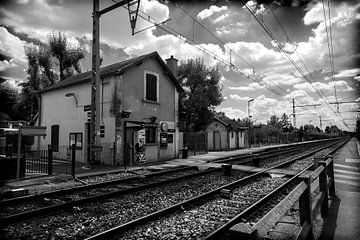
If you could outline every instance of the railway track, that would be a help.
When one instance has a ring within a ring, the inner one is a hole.
[[[271,178],[262,176],[267,170],[251,175],[213,191],[163,210],[143,217],[90,237],[88,239],[177,239],[226,239],[226,231],[235,224],[241,221],[254,221],[262,216],[270,209],[279,202],[296,186],[299,181],[298,177],[305,171],[314,166],[311,164],[291,178]],[[322,152],[322,156],[326,156],[332,153],[342,146],[345,142],[333,146],[331,150],[322,149],[318,151]],[[276,165],[275,167],[287,166],[291,161]]]
[[[204,195],[204,192],[214,191],[213,189],[238,180],[235,179],[244,179],[245,173],[238,173],[231,178],[223,176],[219,170],[211,170],[211,175],[216,173],[222,177],[223,182],[217,182],[220,178],[214,179],[214,184],[209,179],[209,175],[204,174],[201,180],[201,173],[197,176],[196,181],[190,182],[185,180],[189,180],[189,177],[185,177],[181,183],[175,183],[178,181],[172,181],[173,188],[166,192],[163,187],[157,186],[157,192],[155,186],[160,184],[153,185],[151,190],[146,187],[132,191],[126,192],[117,195],[122,197],[99,203],[87,204],[88,206],[82,207],[81,200],[71,208],[68,206],[66,211],[61,214],[57,214],[57,220],[52,221],[56,223],[51,227],[47,224],[54,215],[47,218],[37,219],[29,224],[26,222],[7,227],[4,232],[5,236],[13,235],[17,236],[15,228],[26,226],[25,231],[31,233],[31,228],[35,226],[42,226],[44,233],[54,231],[48,234],[55,234],[61,238],[62,234],[66,235],[72,230],[71,237],[84,238],[95,233],[119,224],[136,221],[135,219],[143,218],[149,214],[153,214],[161,211],[188,199],[195,196]],[[74,226],[70,229],[59,227],[62,220],[73,222]],[[145,211],[140,210],[146,205],[145,202],[153,198],[153,202],[147,206]],[[209,188],[205,188],[201,191],[195,188],[202,185],[205,185]],[[293,161],[299,160],[299,157],[281,164],[284,165],[289,164]],[[166,205],[161,203],[165,200],[169,202]],[[6,225],[4,220],[4,227],[12,222],[6,222]],[[92,201],[99,201],[105,198],[100,198]],[[119,205],[124,207],[119,212]],[[169,198],[172,194],[176,198]],[[111,214],[115,217],[106,217]],[[118,214],[112,214],[117,210]],[[140,189],[144,194],[139,193]],[[127,219],[122,216],[129,216]],[[19,221],[24,219],[22,216]],[[87,219],[83,221],[80,219]],[[267,172],[265,171],[259,174]],[[105,207],[111,207],[108,209]],[[163,186],[166,187],[165,183]]]

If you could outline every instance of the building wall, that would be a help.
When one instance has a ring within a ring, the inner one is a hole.
[[[173,82],[170,80],[169,76],[155,59],[149,59],[121,75],[112,76],[105,79],[104,80],[100,90],[101,94],[100,109],[100,124],[105,126],[105,138],[100,138],[100,142],[103,147],[102,158],[102,163],[109,164],[118,163],[122,164],[124,160],[124,145],[125,121],[136,121],[140,122],[150,117],[155,116],[158,124],[162,121],[168,122],[176,130],[172,133],[174,142],[165,149],[160,149],[160,143],[159,141],[160,131],[159,127],[156,132],[157,136],[156,144],[147,144],[145,153],[147,161],[153,161],[171,159],[178,156],[178,148],[179,132],[177,127],[178,111],[178,93]],[[90,104],[91,96],[90,82],[85,83],[65,88],[42,93],[41,109],[42,113],[40,126],[47,126],[47,136],[40,139],[41,148],[44,149],[51,143],[51,125],[60,125],[59,134],[59,152],[55,153],[55,157],[62,158],[68,158],[69,149],[69,134],[73,132],[82,133],[83,139],[83,148],[77,151],[77,161],[86,162],[87,150],[86,140],[87,134],[85,123],[87,122],[87,114],[84,110],[84,106]],[[159,78],[159,99],[158,103],[153,103],[144,101],[144,70],[158,74]],[[120,118],[118,113],[123,110],[131,110],[132,113],[129,118]],[[74,92],[78,101],[77,107],[73,97],[65,97],[65,93]],[[133,130],[128,128],[126,141],[132,141],[132,134]],[[114,104],[115,97],[119,99],[119,104]],[[114,143],[116,150],[116,156],[114,153]]]
[[[140,122],[154,116],[158,124],[162,121],[169,122],[175,128],[175,132],[169,133],[174,135],[174,143],[168,145],[166,149],[160,149],[160,128],[157,129],[157,142],[154,144],[146,144],[146,157],[147,161],[165,160],[174,158],[178,156],[178,144],[175,140],[178,139],[178,129],[176,126],[178,115],[178,93],[173,82],[158,62],[156,60],[148,61],[150,60],[144,62],[140,65],[124,73],[119,88],[122,93],[121,99],[122,104],[121,106],[122,110],[130,110],[133,112],[127,120]],[[159,75],[158,103],[151,102],[145,100],[145,90],[144,85],[145,71]],[[132,139],[127,138],[127,142]]]

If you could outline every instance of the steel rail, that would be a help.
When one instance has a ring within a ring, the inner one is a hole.
[[[303,155],[263,170],[240,179],[228,184],[222,186],[216,189],[200,195],[191,199],[187,200],[166,208],[147,215],[126,223],[117,226],[94,235],[85,239],[87,240],[108,239],[116,234],[121,233],[133,227],[172,213],[197,204],[208,199],[212,199],[216,197],[220,193],[222,189],[226,189],[233,188],[237,186],[245,183],[253,179],[262,175],[270,170],[281,167],[312,155],[329,147],[330,146],[325,146],[318,149],[310,152]]]
[[[200,176],[208,174],[215,172],[221,171],[221,169],[207,169],[207,170],[174,178],[151,183],[138,186],[130,188],[92,196],[85,198],[62,203],[40,208],[34,209],[29,211],[11,215],[0,218],[0,225],[1,227],[23,221],[27,219],[43,215],[47,215],[49,214],[76,206],[88,203],[97,201],[111,198],[135,192],[140,190],[170,183]]]
[[[30,201],[45,198],[52,197],[57,195],[61,195],[68,194],[81,191],[93,189],[114,185],[142,179],[161,175],[169,174],[179,172],[186,170],[196,169],[196,167],[191,166],[189,167],[182,167],[174,169],[156,172],[154,173],[146,174],[143,176],[138,175],[136,176],[128,177],[119,179],[104,181],[102,182],[85,185],[78,186],[59,190],[47,192],[41,194],[29,195],[15,198],[5,199],[0,202],[0,206],[2,207],[18,203],[22,203],[26,201]]]
[[[238,223],[241,219],[245,219],[246,218],[257,211],[259,207],[263,205],[271,199],[277,194],[280,193],[291,184],[299,180],[298,178],[305,172],[314,167],[314,163],[313,163],[292,177],[287,181],[274,190],[264,197],[253,204],[222,226],[204,238],[203,240],[214,240],[219,239],[220,236],[234,225]],[[329,156],[330,155],[336,151],[348,142],[350,140],[344,141],[340,144],[336,143],[331,146],[333,146],[337,144],[339,145],[329,153],[324,156],[325,157]]]

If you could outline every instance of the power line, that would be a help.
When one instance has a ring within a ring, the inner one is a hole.
[[[260,25],[264,30],[271,38],[277,45],[279,48],[285,55],[288,59],[294,66],[299,72],[303,77],[305,80],[309,82],[311,87],[315,89],[315,90],[321,99],[322,98],[331,111],[335,112],[334,113],[339,119],[342,118],[337,112],[333,110],[326,100],[327,98],[323,91],[316,88],[315,86],[311,85],[311,80],[306,77],[304,72],[303,71],[294,61],[289,55],[282,45],[276,37],[263,21],[264,20],[261,21],[251,9],[241,0],[241,1],[244,5],[246,8]],[[302,59],[300,58],[302,62],[305,66],[310,76],[315,80],[306,66]],[[345,121],[341,121],[346,125]]]
[[[149,22],[156,25],[163,30],[174,36],[187,43],[198,50],[201,51],[211,57],[215,59],[224,65],[250,79],[264,87],[270,91],[281,97],[283,97],[284,96],[275,89],[267,85],[260,80],[257,79],[241,71],[238,67],[231,63],[228,63],[227,61],[220,57],[216,54],[204,48],[197,46],[195,42],[191,40],[187,37],[186,36],[184,40],[184,35],[181,33],[165,25],[161,24],[161,22],[143,11],[139,9],[139,12],[143,13],[138,16]],[[128,8],[124,6],[122,6],[126,9]],[[147,16],[145,16],[141,15],[143,14]]]
[[[180,9],[187,15],[191,18],[193,19],[193,23],[195,22],[197,23],[204,29],[213,37],[220,43],[221,43],[223,47],[228,49],[229,50],[230,60],[230,64],[232,64],[231,58],[231,54],[232,52],[238,57],[251,68],[254,70],[256,69],[253,65],[246,60],[240,55],[235,51],[226,45],[227,44],[223,41],[212,32],[205,26],[200,22],[186,10],[183,7],[176,3],[172,1],[170,1],[174,6]],[[256,72],[260,73],[261,77],[263,78],[267,77],[264,74],[259,71],[256,70]],[[280,90],[286,93],[288,93],[284,89],[278,86],[277,86]],[[193,27],[194,29],[194,24]]]

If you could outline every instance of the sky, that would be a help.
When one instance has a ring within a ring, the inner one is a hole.
[[[296,126],[311,124],[325,129],[326,126],[336,125],[343,130],[354,131],[360,108],[360,103],[346,103],[360,100],[360,56],[358,39],[360,28],[360,1],[341,0],[326,0],[310,1],[294,0],[291,5],[283,5],[280,0],[274,1],[261,1],[269,4],[257,4],[253,1],[170,1],[140,0],[140,10],[135,29],[136,34],[132,36],[129,20],[128,9],[119,8],[100,16],[100,49],[104,65],[122,61],[132,57],[157,51],[164,60],[172,55],[181,62],[191,58],[202,58],[207,66],[218,68],[221,74],[221,83],[224,100],[215,110],[224,112],[229,118],[242,119],[248,117],[248,104],[254,124],[265,123],[273,115],[279,116],[287,114],[293,124],[293,98],[295,104]],[[0,77],[15,87],[26,78],[27,61],[24,51],[24,46],[37,46],[47,42],[49,33],[61,31],[65,33],[71,47],[81,46],[86,50],[86,57],[81,61],[82,71],[91,70],[92,12],[92,0],[4,0],[0,5]],[[113,0],[100,1],[100,10],[113,4]],[[166,20],[165,25],[153,26]]]

